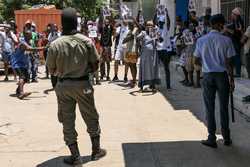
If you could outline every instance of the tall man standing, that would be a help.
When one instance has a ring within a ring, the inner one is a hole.
[[[202,70],[204,74],[203,81],[203,96],[206,110],[207,118],[207,123],[208,131],[209,135],[207,140],[202,141],[202,144],[213,148],[217,148],[216,137],[215,105],[216,91],[218,94],[220,106],[220,113],[221,127],[222,135],[224,139],[224,145],[229,146],[233,143],[232,142],[230,137],[229,120],[229,115],[228,111],[229,97],[230,91],[234,90],[233,68],[232,63],[232,57],[236,55],[236,53],[231,39],[221,34],[220,31],[223,30],[225,19],[223,15],[220,14],[212,16],[211,20],[212,28],[211,32],[204,36],[198,39],[195,52],[194,54],[195,58],[195,64],[200,65],[202,64]]]
[[[61,37],[52,42],[48,51],[47,64],[49,70],[52,75],[56,75],[58,78],[58,82],[55,89],[58,102],[58,120],[62,123],[63,127],[64,140],[71,153],[71,156],[64,159],[64,162],[71,165],[78,165],[82,163],[81,157],[79,151],[77,141],[77,133],[75,129],[75,124],[76,114],[75,112],[76,104],[78,104],[81,114],[87,126],[87,131],[91,137],[92,147],[92,153],[91,160],[98,160],[106,155],[106,151],[100,148],[100,135],[99,116],[96,109],[94,99],[94,91],[89,80],[89,74],[98,70],[99,57],[92,41],[83,35],[77,33],[77,13],[75,9],[71,8],[67,8],[63,10],[62,17],[62,23],[63,31]]]

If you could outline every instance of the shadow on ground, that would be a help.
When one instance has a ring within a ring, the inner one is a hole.
[[[66,157],[62,156],[61,157],[57,157],[44,162],[36,166],[37,167],[71,167],[71,166],[64,163],[63,160]],[[83,163],[82,165],[74,166],[76,167],[80,167],[85,166],[83,165],[91,161],[91,156],[84,156],[83,158],[82,156]]]
[[[250,162],[250,154],[244,148],[234,147],[226,147],[219,145],[220,146],[217,150],[213,149],[206,148],[201,145],[199,141],[180,141],[176,142],[167,142],[145,143],[126,143],[122,145],[123,152],[125,164],[125,167],[245,167],[249,166]]]

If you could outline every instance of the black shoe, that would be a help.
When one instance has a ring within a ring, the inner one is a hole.
[[[213,148],[217,148],[218,147],[216,142],[215,142],[208,140],[202,140],[201,143],[202,144],[209,147]]]
[[[116,76],[115,75],[112,81],[114,81],[114,82],[119,80],[120,79]]]
[[[101,82],[100,81],[96,81],[96,85],[101,85]]]
[[[4,81],[9,81],[8,77],[5,77]]]
[[[232,140],[230,139],[228,140],[224,140],[224,145],[227,146],[231,146],[232,144]]]
[[[178,82],[180,83],[184,83],[188,81],[184,79],[184,80]]]
[[[79,150],[78,145],[76,142],[75,144],[73,144],[68,146],[71,153],[71,156],[69,156],[65,158],[64,159],[64,163],[71,165],[78,165],[82,164],[82,161]]]
[[[32,81],[30,82],[34,83],[38,83],[38,80],[36,79],[32,79]]]
[[[101,75],[100,80],[103,80],[103,76],[102,77]]]
[[[111,80],[109,76],[107,76],[106,80],[109,81]]]
[[[124,81],[125,83],[128,82],[128,78],[126,77],[124,77]]]
[[[91,159],[92,161],[96,161],[106,156],[107,152],[105,149],[100,148],[100,136],[96,136],[98,137],[91,137],[92,146],[92,150]]]
[[[194,86],[194,84],[192,83],[188,83],[186,84],[185,85],[185,86],[190,87]]]

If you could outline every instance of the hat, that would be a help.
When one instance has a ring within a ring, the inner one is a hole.
[[[153,21],[147,21],[146,24],[146,26],[154,26],[154,25]]]
[[[33,21],[31,25],[34,27],[36,27],[36,25]]]
[[[225,24],[225,17],[221,14],[215,14],[217,15],[213,15],[210,20],[211,24],[214,25],[220,23]]]
[[[25,25],[28,24],[32,24],[32,21],[31,20],[27,20],[25,23]]]
[[[238,16],[241,16],[243,14],[243,10],[241,8],[237,7],[236,8],[232,10],[232,13]]]

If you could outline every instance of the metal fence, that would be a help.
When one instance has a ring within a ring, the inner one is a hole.
[[[239,7],[243,10],[244,18],[243,16],[244,20],[245,26],[246,27],[250,25],[250,1],[248,0],[221,0],[221,10],[222,14],[224,14],[227,19],[229,19],[231,14],[231,12],[235,7]]]

